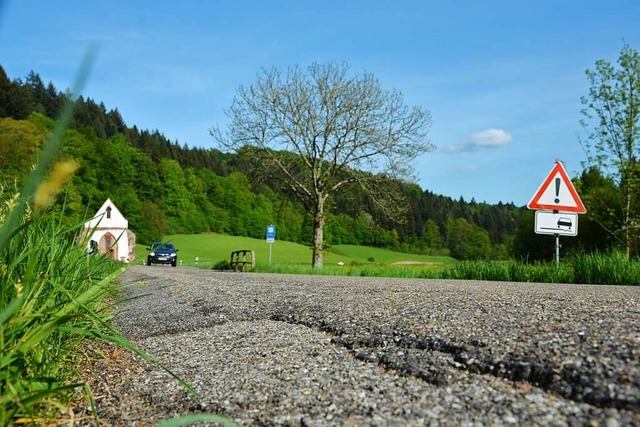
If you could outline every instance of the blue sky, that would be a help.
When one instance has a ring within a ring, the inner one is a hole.
[[[417,183],[424,189],[455,198],[496,203],[500,201],[526,205],[558,158],[572,177],[580,171],[585,156],[576,136],[583,131],[580,126],[580,97],[588,93],[584,71],[601,58],[614,62],[625,41],[640,50],[640,0],[579,1],[575,0],[503,1],[331,1],[227,1],[183,0],[179,2],[138,0],[46,1],[0,0],[0,63],[11,78],[24,78],[31,69],[40,74],[46,84],[51,80],[61,91],[70,86],[85,49],[93,42],[99,42],[98,56],[84,95],[105,103],[108,109],[117,107],[128,125],[146,129],[157,129],[171,139],[194,146],[211,147],[210,127],[228,122],[224,113],[239,85],[252,83],[261,68],[330,61],[348,62],[354,72],[370,71],[376,75],[384,88],[402,90],[408,104],[429,108],[433,121],[429,139],[439,150],[422,155],[414,162]]]

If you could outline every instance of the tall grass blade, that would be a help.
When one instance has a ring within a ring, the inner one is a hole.
[[[64,133],[68,127],[73,117],[74,100],[67,99],[60,116],[55,125],[51,135],[45,142],[34,171],[29,177],[20,194],[16,207],[10,212],[5,221],[0,228],[0,252],[3,250],[26,211],[27,205],[32,198],[38,186],[42,181],[47,171],[62,140]],[[71,93],[77,96],[85,85],[91,68],[95,60],[96,52],[96,47],[91,47],[86,52],[79,69]]]
[[[158,423],[153,427],[177,427],[186,426],[208,422],[218,423],[224,427],[239,427],[239,425],[227,418],[218,415],[202,414],[196,414],[175,418]]]

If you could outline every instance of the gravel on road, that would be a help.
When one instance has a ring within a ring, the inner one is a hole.
[[[146,425],[178,415],[205,412],[221,414],[243,425],[288,425],[321,426],[344,425],[479,425],[640,425],[640,287],[366,278],[230,273],[184,268],[133,266],[122,277],[128,299],[115,323],[131,340],[193,386],[202,398],[197,400],[160,367],[132,359],[117,381],[108,369],[95,374],[105,382],[117,382],[104,399],[98,401],[98,413],[106,423],[129,426],[136,422]]]

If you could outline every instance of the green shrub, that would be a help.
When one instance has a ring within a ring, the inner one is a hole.
[[[223,260],[216,262],[211,268],[212,270],[223,271],[230,270],[230,262],[227,260]]]

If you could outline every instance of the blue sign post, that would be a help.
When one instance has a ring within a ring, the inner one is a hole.
[[[272,256],[272,247],[275,240],[276,229],[275,225],[271,224],[273,225],[268,225],[266,228],[266,240],[269,245],[269,264],[271,264]]]

